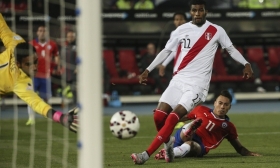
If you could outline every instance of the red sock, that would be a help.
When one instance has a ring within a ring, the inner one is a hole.
[[[167,117],[168,117],[168,114],[165,112],[161,110],[156,109],[154,112],[154,122],[156,126],[157,131],[159,132],[162,127],[163,127]]]
[[[175,113],[173,112],[169,114],[164,125],[160,131],[158,133],[151,144],[147,150],[147,152],[149,155],[150,156],[160,147],[163,142],[166,142],[172,133],[174,129],[175,126],[179,120],[179,116]]]

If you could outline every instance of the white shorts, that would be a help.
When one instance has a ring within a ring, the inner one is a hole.
[[[208,93],[208,90],[207,90],[196,85],[197,86],[186,84],[180,81],[175,81],[171,80],[170,84],[164,92],[159,100],[159,102],[163,102],[169,104],[172,108],[173,109],[179,104],[183,106],[189,113],[194,107],[202,102],[204,102]]]

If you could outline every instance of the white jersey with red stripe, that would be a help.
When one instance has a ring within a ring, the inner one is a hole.
[[[178,27],[172,34],[172,36],[166,44],[165,49],[173,51],[179,53],[175,66],[175,71],[174,76],[172,80],[175,80],[192,85],[196,85],[208,90],[212,72],[213,63],[215,55],[217,49],[219,44],[224,48],[231,47],[232,43],[228,36],[223,28],[219,26],[208,21],[207,21],[200,27],[199,27],[191,22],[186,23]],[[178,46],[182,46],[179,49]]]

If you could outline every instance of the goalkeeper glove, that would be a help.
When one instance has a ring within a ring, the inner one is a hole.
[[[78,122],[78,116],[79,108],[76,107],[72,109],[66,114],[62,114],[62,113],[58,111],[53,114],[53,119],[55,122],[59,122],[64,126],[66,127],[71,131],[76,133],[79,127]]]

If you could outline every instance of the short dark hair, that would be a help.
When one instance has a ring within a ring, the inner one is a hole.
[[[71,29],[67,30],[66,33],[72,32],[70,33],[75,33],[75,31]]]
[[[173,16],[173,20],[174,20],[176,15],[180,15],[184,17],[183,18],[187,21],[187,18],[185,12],[179,11],[177,12],[175,12]]]
[[[191,9],[191,5],[204,5],[206,10],[207,8],[207,4],[205,0],[191,0],[189,4]]]
[[[21,43],[16,46],[15,50],[15,54],[16,60],[20,63],[21,63],[23,58],[27,57],[34,53],[36,53],[36,49],[31,44],[24,42],[25,43]],[[29,50],[30,48],[32,53],[29,52]]]
[[[219,96],[223,96],[226,97],[230,100],[230,104],[232,101],[232,97],[231,93],[227,90],[223,90],[220,92],[221,93],[217,95],[216,100]]]
[[[39,26],[38,24],[37,31],[40,27],[44,27],[45,29],[46,25],[44,24],[40,24]]]

